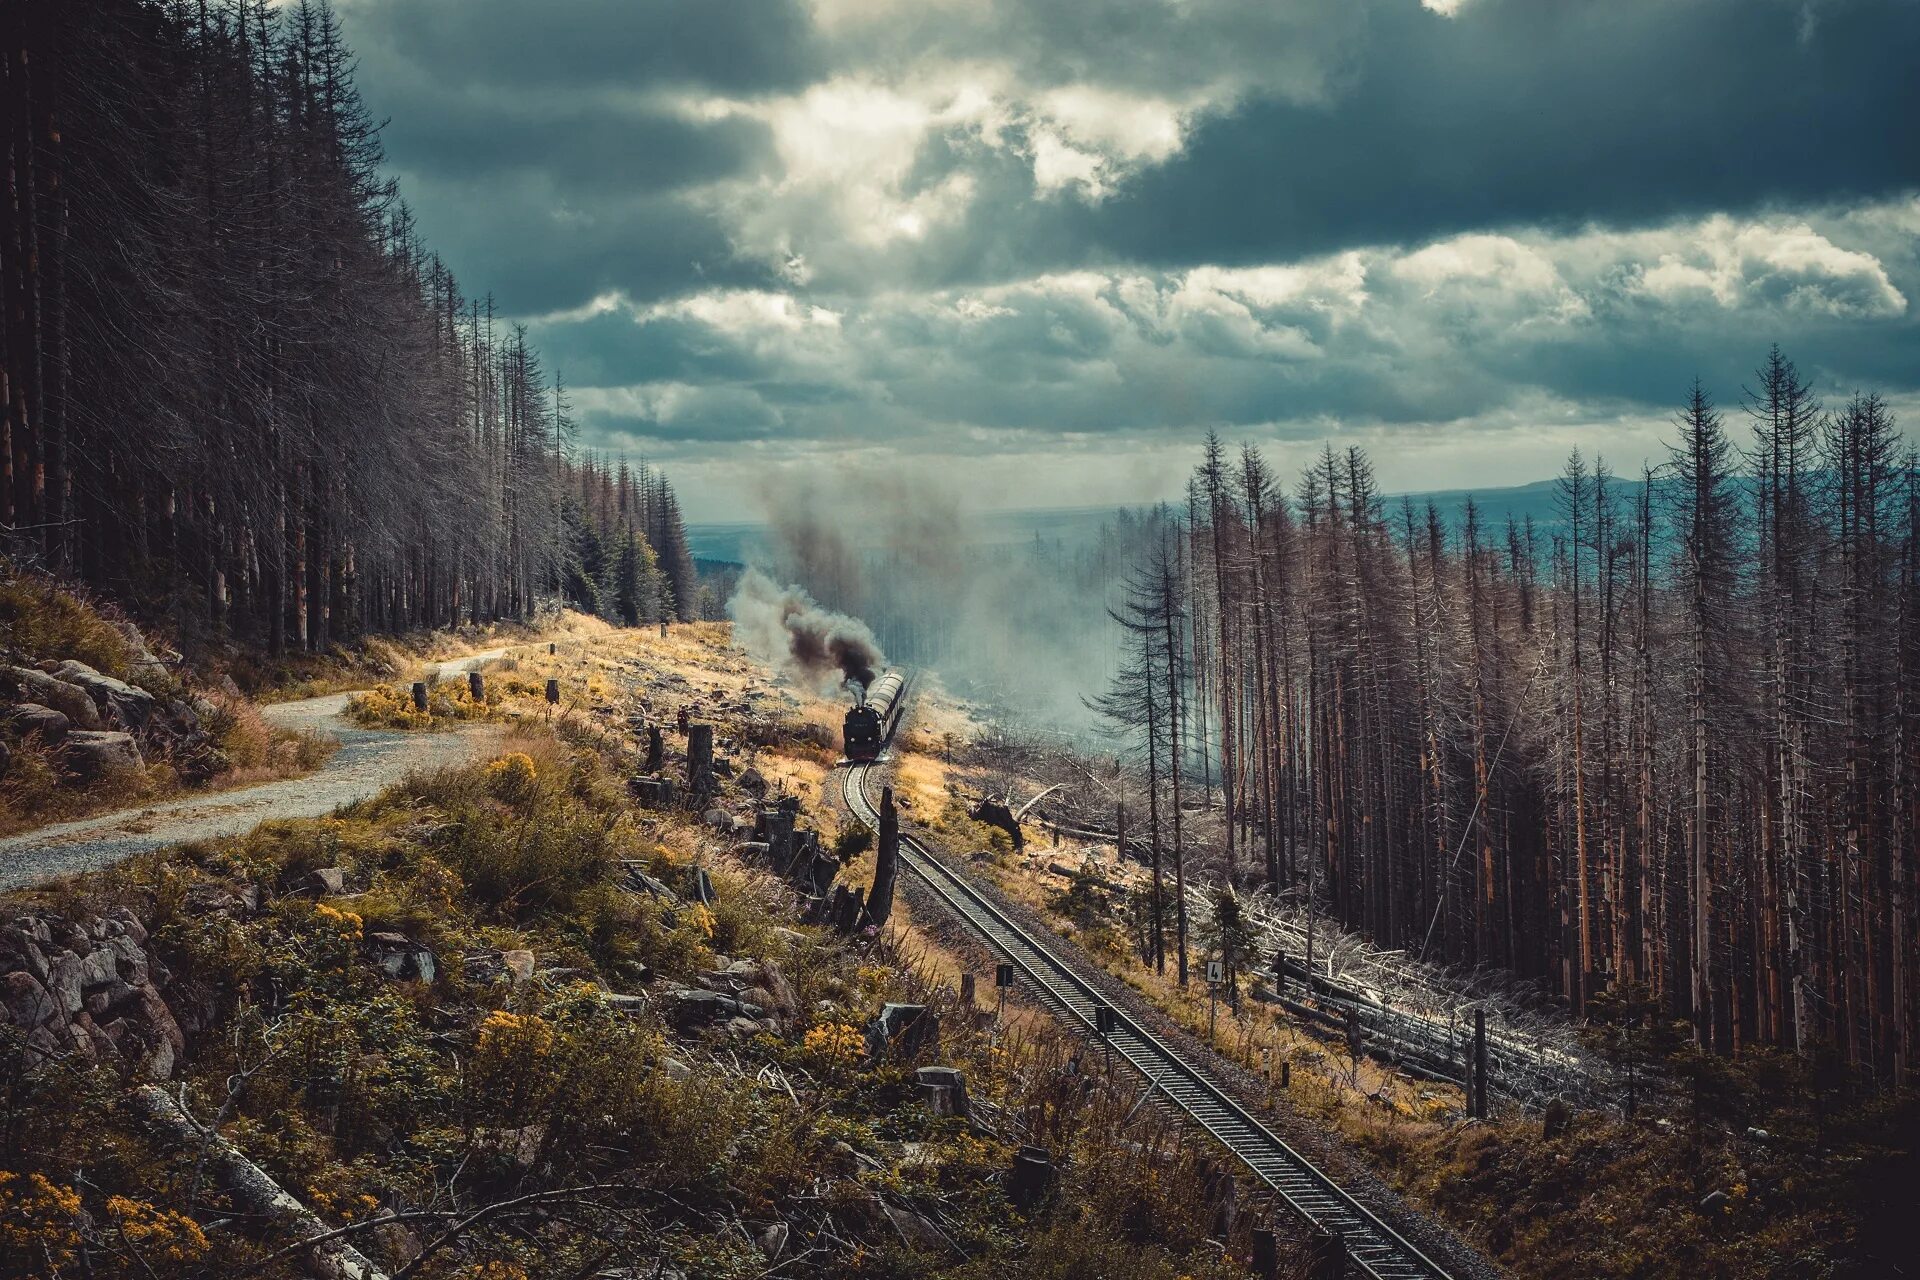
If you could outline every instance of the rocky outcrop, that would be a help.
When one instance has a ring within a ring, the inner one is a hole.
[[[168,1079],[187,1044],[185,1033],[163,993],[172,980],[165,966],[149,953],[146,928],[123,907],[84,926],[53,915],[24,915],[0,926],[0,1008],[8,1034],[0,1035],[0,1053],[23,1056],[28,1065],[67,1055],[100,1062],[152,1079]]]
[[[28,702],[51,708],[66,716],[72,724],[88,730],[98,730],[103,726],[100,713],[91,695],[84,688],[37,669],[16,666],[0,668],[0,680],[18,703]]]
[[[86,692],[103,718],[129,732],[143,732],[153,717],[157,700],[152,693],[100,672],[84,663],[69,659],[55,664],[49,674]]]
[[[84,784],[121,768],[143,768],[151,760],[166,760],[187,785],[201,785],[233,766],[203,722],[213,707],[204,701],[162,696],[70,658],[43,660],[34,665],[0,666],[0,700],[13,703],[0,709],[0,729],[9,745],[32,739],[51,747],[64,747],[60,758],[72,782]],[[163,664],[141,643],[135,665],[154,667],[156,677],[163,674]]]

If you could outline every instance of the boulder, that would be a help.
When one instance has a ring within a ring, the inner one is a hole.
[[[345,892],[346,882],[346,874],[343,868],[337,867],[317,868],[309,873],[302,882],[302,889],[318,897],[339,896]]]
[[[37,1028],[63,1020],[65,1012],[60,1002],[33,975],[21,969],[0,977],[0,1008],[4,1008],[11,1025],[23,1032],[30,1032]]]
[[[44,983],[49,975],[48,962],[44,951],[34,934],[17,923],[0,926],[0,971],[22,970],[30,974],[38,981]]]
[[[535,955],[530,949],[513,949],[502,952],[501,959],[507,972],[516,986],[531,980],[535,966]]]
[[[763,795],[768,787],[764,778],[756,768],[750,766],[739,774],[737,781],[741,788],[757,796]]]
[[[42,704],[27,702],[14,705],[0,715],[8,731],[14,736],[23,738],[35,734],[46,744],[56,744],[64,741],[72,725],[70,718],[62,712]]]
[[[604,998],[609,1007],[625,1016],[636,1018],[644,1016],[650,1004],[644,995],[621,993],[607,993]]]
[[[143,730],[152,718],[157,699],[151,693],[99,672],[86,664],[70,659],[60,663],[52,674],[58,678],[85,690],[101,713],[124,728],[134,731]]]
[[[678,989],[666,993],[665,1011],[669,1021],[676,1029],[685,1031],[750,1014],[757,1016],[760,1010],[745,1005],[728,995],[702,989]]]
[[[230,886],[211,881],[199,881],[189,886],[186,894],[185,905],[189,912],[197,914],[214,914],[248,918],[259,911],[261,902],[259,886],[249,883]]]
[[[80,1011],[84,1003],[84,991],[87,984],[85,964],[81,956],[63,948],[49,958],[49,975],[45,984],[48,994],[54,998],[65,1014],[71,1015]]]
[[[131,735],[125,732],[81,730],[70,732],[64,744],[63,760],[68,771],[82,780],[93,780],[113,773],[145,770],[145,760]]]
[[[165,664],[162,658],[155,654],[146,638],[136,625],[128,621],[116,621],[111,624],[120,632],[130,651],[129,662],[132,666],[157,670],[162,669]]]
[[[395,980],[431,983],[437,975],[437,963],[430,949],[400,933],[376,932],[367,936],[366,946],[373,963],[386,976]]]
[[[16,691],[18,701],[36,703],[61,712],[74,724],[89,730],[98,730],[102,723],[98,708],[87,690],[47,673],[17,666],[0,669],[0,677]]]

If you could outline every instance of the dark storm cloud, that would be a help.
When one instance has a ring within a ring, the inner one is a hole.
[[[354,39],[361,48],[373,41],[447,82],[485,87],[541,85],[636,87],[693,85],[731,93],[764,93],[805,85],[822,69],[805,3],[795,0],[410,0],[403,2],[353,1],[348,10],[355,16]]]
[[[972,255],[943,254],[940,265],[978,280],[1009,269],[1026,246],[1029,266],[1128,261],[1167,266],[1293,258],[1353,245],[1414,242],[1474,227],[1648,222],[1684,214],[1874,196],[1920,186],[1920,80],[1912,66],[1920,41],[1920,4],[1897,0],[1805,5],[1763,0],[1468,0],[1453,18],[1442,17],[1410,2],[1368,4],[1365,35],[1333,71],[1325,101],[1268,96],[1256,85],[1235,110],[1200,122],[1177,157],[1142,170],[1104,201],[980,202],[968,232]]]
[[[1075,449],[1156,458],[1206,424],[1300,442],[1347,430],[1508,445],[1526,424],[1661,419],[1696,371],[1731,401],[1766,344],[1779,339],[1829,395],[1858,385],[1920,395],[1920,203],[1919,3],[1909,0],[1462,0],[1438,14],[1415,0],[995,0],[634,3],[617,0],[340,0],[364,89],[425,236],[473,291],[523,320],[573,389],[588,443],[641,448],[695,465],[737,453],[861,448],[1005,460]]]
[[[646,195],[715,180],[765,163],[769,151],[766,127],[750,120],[697,121],[621,103],[571,102],[559,106],[510,104],[497,97],[450,109],[407,113],[410,123],[390,132],[405,138],[396,158],[415,171],[443,178],[490,181],[510,173],[546,174],[561,191],[576,195]]]

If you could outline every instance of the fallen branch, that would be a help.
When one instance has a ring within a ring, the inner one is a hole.
[[[218,1132],[198,1126],[166,1092],[154,1084],[136,1088],[132,1096],[133,1107],[168,1136],[183,1144],[203,1145],[218,1182],[249,1211],[290,1224],[304,1236],[324,1238],[324,1243],[303,1242],[303,1269],[320,1280],[389,1280],[385,1273],[359,1251],[341,1241],[336,1233]]]

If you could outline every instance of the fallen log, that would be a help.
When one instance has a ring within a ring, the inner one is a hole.
[[[278,1222],[302,1237],[330,1234],[330,1228],[219,1133],[202,1128],[160,1087],[148,1084],[135,1090],[132,1099],[135,1109],[168,1138],[186,1147],[203,1151],[217,1182],[247,1211]],[[336,1237],[303,1252],[302,1270],[319,1280],[389,1280],[388,1275],[355,1248]]]

